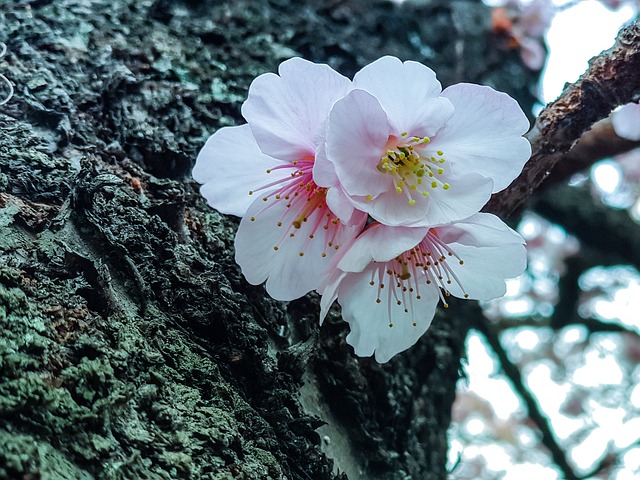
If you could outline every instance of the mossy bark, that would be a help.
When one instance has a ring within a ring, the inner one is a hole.
[[[384,365],[355,357],[344,339],[348,328],[335,311],[322,328],[318,327],[318,300],[313,295],[286,305],[269,299],[261,288],[246,284],[233,260],[233,238],[238,219],[225,217],[207,207],[189,176],[198,149],[216,128],[242,122],[239,109],[251,80],[294,54],[330,64],[347,76],[384,53],[432,65],[445,85],[461,80],[488,83],[517,97],[526,110],[531,106],[535,75],[521,66],[517,53],[498,50],[489,28],[489,10],[477,1],[429,2],[400,8],[390,3],[370,1],[305,2],[267,1],[34,0],[5,2],[0,19],[0,39],[9,47],[0,70],[16,87],[12,100],[0,108],[0,478],[81,479],[328,479],[335,478],[444,479],[448,427],[465,335],[472,322],[461,305],[436,318],[432,327],[415,348]]]

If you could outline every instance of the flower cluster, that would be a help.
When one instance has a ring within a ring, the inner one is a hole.
[[[414,344],[429,326],[439,300],[446,306],[449,295],[486,301],[505,293],[505,279],[519,275],[525,266],[524,240],[495,216],[479,212],[492,194],[502,190],[518,175],[530,154],[530,144],[522,137],[530,124],[515,100],[486,86],[460,83],[443,90],[433,71],[422,64],[386,56],[361,69],[351,81],[327,66],[296,58],[281,63],[278,74],[265,73],[254,80],[241,111],[248,124],[222,128],[211,136],[197,158],[193,174],[209,204],[221,212],[242,217],[235,241],[237,263],[250,284],[266,283],[266,291],[277,300],[292,300],[314,290],[321,294],[321,322],[336,299],[342,307],[342,316],[352,327],[347,339],[358,355],[373,355],[381,363]]]

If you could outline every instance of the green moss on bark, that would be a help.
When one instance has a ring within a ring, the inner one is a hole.
[[[491,83],[519,95],[525,109],[533,101],[527,88],[537,80],[520,65],[515,54],[494,51],[487,28],[488,10],[477,1],[433,2],[399,8],[382,1],[312,2],[252,1],[65,1],[10,2],[4,13],[2,39],[9,47],[1,70],[18,88],[0,117],[0,478],[193,479],[343,479],[323,453],[316,429],[323,421],[306,413],[298,399],[303,378],[314,377],[313,388],[359,458],[363,478],[445,478],[446,432],[464,334],[468,324],[463,314],[438,318],[427,336],[410,352],[381,367],[370,359],[356,359],[344,341],[347,325],[333,316],[318,333],[317,298],[309,297],[285,306],[268,298],[261,287],[247,286],[233,260],[233,237],[238,223],[207,208],[189,177],[194,158],[208,135],[221,126],[241,123],[240,106],[251,80],[293,54],[328,63],[348,75],[385,53],[430,64],[445,85],[459,80]]]

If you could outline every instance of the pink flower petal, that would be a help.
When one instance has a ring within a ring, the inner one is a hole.
[[[307,215],[307,221],[297,222],[301,211],[293,207],[287,207],[288,203],[285,199],[277,200],[272,197],[265,201],[258,199],[252,203],[240,224],[235,240],[236,254],[235,258],[248,282],[256,285],[266,281],[266,288],[269,295],[278,300],[292,300],[320,287],[327,279],[332,270],[332,260],[342,246],[347,247],[364,225],[344,226],[338,222],[332,223],[326,215],[326,207],[317,209]]]
[[[471,246],[479,247],[494,246],[502,244],[524,244],[525,242],[522,236],[513,230],[495,215],[487,213],[478,213],[465,219],[450,225],[446,225],[437,227],[439,238],[446,243],[459,243]]]
[[[430,196],[430,207],[426,218],[431,225],[456,221],[467,217],[477,212],[484,206],[491,196],[491,190],[493,185],[491,180],[475,174],[466,174],[456,178],[452,176],[443,178],[451,185],[447,191],[440,187],[432,190]],[[424,224],[424,222],[416,222],[416,224]]]
[[[317,64],[298,58],[293,58],[282,63],[279,68],[279,75],[268,73],[262,75],[255,79],[250,86],[248,98],[242,106],[242,114],[250,125],[257,142],[264,153],[283,160],[293,161],[315,155],[317,130],[323,125],[333,103],[347,93],[351,87],[349,79],[337,73],[327,65]]]
[[[326,156],[333,164],[337,175],[345,191],[350,195],[374,195],[383,191],[388,187],[389,179],[376,170],[389,136],[389,129],[386,115],[375,98],[362,90],[353,90],[335,104],[331,111],[327,128]]]
[[[462,298],[467,294],[469,299],[481,300],[490,300],[503,296],[506,291],[505,279],[514,278],[523,272],[526,265],[526,250],[524,245],[510,244],[492,247],[473,247],[454,243],[448,246],[464,261],[463,265],[452,264],[452,268],[458,280],[451,283],[447,288],[452,295]]]
[[[529,129],[529,123],[524,113],[516,101],[504,93],[498,92],[489,87],[462,83],[447,88],[441,93],[452,102],[455,108],[455,113],[444,128],[440,130],[432,140],[430,147],[442,150],[454,173],[461,174],[474,172],[490,178],[494,181],[494,193],[507,187],[517,176],[530,156],[531,150],[529,142],[521,136]]]
[[[248,193],[262,186],[286,177],[290,174],[287,169],[277,170],[267,173],[267,169],[283,163],[262,153],[258,147],[248,125],[221,128],[210,137],[198,155],[193,171],[193,178],[199,183],[203,184],[200,191],[210,205],[222,213],[243,217],[249,205],[256,199]]]
[[[421,136],[433,136],[453,114],[453,107],[447,99],[439,97],[442,88],[433,71],[420,63],[410,61],[402,62],[393,56],[386,56],[366,66],[354,76],[354,87],[365,90],[377,98],[388,117],[392,132],[396,135],[406,130],[412,135]]]
[[[319,322],[322,325],[331,307],[338,297],[338,289],[342,281],[350,273],[342,272],[341,270],[335,269],[329,277],[327,281],[317,289],[318,293],[321,294]]]
[[[426,235],[428,228],[419,227],[415,228],[407,227],[391,227],[376,223],[369,226],[364,232],[360,234],[338,263],[338,269],[349,272],[359,272],[366,268],[372,261],[379,262],[388,262],[402,253],[416,246],[421,239]]]
[[[479,213],[462,222],[442,227],[437,227],[438,236],[463,263],[452,261],[447,262],[457,279],[446,287],[453,296],[463,297],[466,293],[470,299],[488,300],[500,297],[506,292],[505,279],[517,277],[525,270],[527,257],[523,238],[496,217],[489,214]]]
[[[418,199],[415,205],[409,205],[407,198],[402,194],[397,193],[394,187],[392,179],[389,178],[389,188],[384,192],[372,199],[368,199],[362,196],[352,196],[351,200],[355,207],[368,213],[374,219],[383,224],[393,226],[413,225],[421,223],[428,224],[430,223],[426,217],[429,207],[429,199]]]
[[[542,69],[546,60],[547,54],[540,38],[532,38],[526,37],[521,39],[521,57],[525,65],[530,69],[536,71]]]
[[[343,223],[348,225],[358,223],[364,223],[367,217],[366,213],[355,209],[353,205],[340,186],[339,186],[328,189],[326,201],[329,208]]]
[[[436,288],[424,288],[418,301],[414,294],[405,298],[408,312],[405,312],[405,304],[398,305],[390,289],[382,292],[380,304],[377,300],[379,295],[378,287],[369,283],[379,264],[373,264],[361,273],[349,273],[341,281],[337,291],[338,302],[342,305],[342,317],[349,323],[351,330],[347,337],[347,343],[353,346],[357,355],[368,356],[375,354],[375,360],[381,363],[386,362],[398,353],[407,349],[416,343],[429,327],[433,318],[438,300]]]
[[[357,211],[343,190],[336,173],[334,165],[327,159],[326,154],[325,144],[321,144],[318,149],[315,161],[313,167],[313,180],[319,186],[328,188],[326,201],[331,211],[345,224],[363,223],[363,217],[366,221],[366,213]]]
[[[389,179],[391,186],[387,191],[370,200],[365,197],[351,197],[352,203],[359,209],[368,213],[374,219],[387,225],[424,226],[446,223],[465,218],[479,211],[490,198],[493,183],[490,179],[474,174],[469,174],[458,177],[451,175],[440,177],[450,185],[447,191],[442,187],[442,181],[437,188],[430,188],[428,198],[417,194],[411,197],[417,202],[412,205],[408,204],[407,197],[393,189],[393,181]]]
[[[613,112],[612,117],[612,125],[617,135],[621,137],[632,141],[636,141],[640,140],[640,105],[634,103],[630,103]]]
[[[328,160],[326,153],[326,145],[323,143],[318,146],[313,167],[313,179],[316,184],[321,187],[330,187],[340,185],[340,182],[335,170],[333,163]]]

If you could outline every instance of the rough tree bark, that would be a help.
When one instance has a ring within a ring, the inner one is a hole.
[[[516,97],[527,112],[532,105],[536,75],[523,67],[516,51],[504,51],[490,32],[489,11],[478,0],[430,1],[400,8],[382,1],[287,1],[15,0],[2,3],[0,38],[9,47],[0,69],[15,86],[15,97],[0,109],[0,477],[14,479],[281,479],[445,479],[446,433],[466,334],[474,320],[460,302],[437,317],[428,333],[414,348],[385,365],[355,357],[344,339],[348,328],[336,311],[322,328],[318,328],[318,301],[313,295],[289,304],[277,303],[243,280],[233,260],[233,238],[238,219],[224,217],[206,206],[189,176],[198,149],[217,127],[243,122],[238,110],[251,80],[294,54],[329,64],[347,76],[384,53],[432,65],[445,85],[464,80],[489,84]]]

